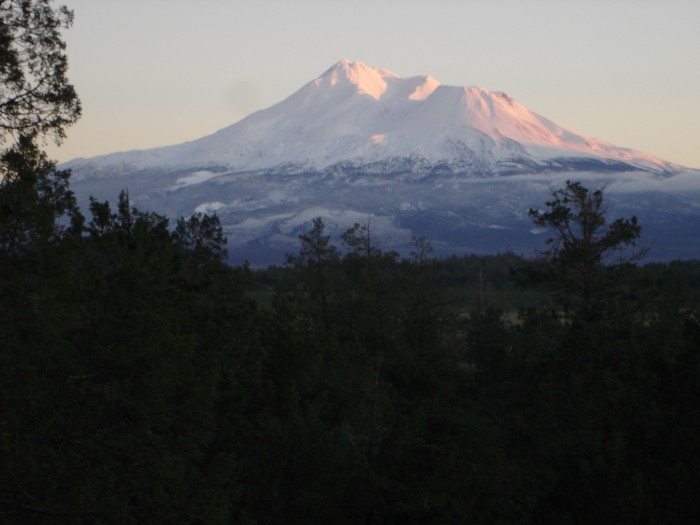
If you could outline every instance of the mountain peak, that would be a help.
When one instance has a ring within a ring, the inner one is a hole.
[[[371,217],[374,235],[391,249],[406,250],[411,236],[430,236],[442,254],[530,249],[536,240],[526,210],[545,201],[550,184],[580,176],[636,188],[678,188],[700,184],[698,173],[685,174],[678,167],[637,151],[629,150],[570,131],[533,112],[505,94],[478,87],[443,85],[427,74],[401,78],[391,72],[356,61],[342,60],[283,100],[210,135],[179,145],[78,160],[61,167],[73,169],[72,187],[85,206],[90,195],[109,199],[126,186],[137,205],[175,217],[195,212],[216,213],[238,259],[268,264],[289,251],[299,234],[316,217],[322,217],[334,235]],[[632,199],[631,215],[651,218],[659,226],[667,255],[686,245],[697,252],[698,235],[668,237],[673,225],[691,225],[687,231],[700,232],[700,213],[689,214],[700,194],[670,202],[668,195],[654,201],[644,191]],[[683,208],[683,222],[678,223],[678,212]]]
[[[440,82],[431,75],[428,75],[419,77],[419,83],[412,93],[408,96],[410,100],[419,101],[425,100],[427,98],[440,86]]]
[[[493,92],[480,87],[442,85],[430,75],[402,78],[388,70],[345,59],[338,62],[286,99],[213,134],[178,146],[104,157],[101,161],[113,165],[126,164],[139,167],[219,164],[238,171],[274,169],[280,166],[302,166],[306,169],[323,170],[333,166],[350,164],[360,166],[385,162],[389,159],[420,159],[428,165],[450,165],[461,171],[471,170],[474,166],[497,173],[501,166],[526,170],[561,164],[561,159],[591,159],[595,163],[662,173],[676,169],[668,163],[643,153],[622,148],[570,131],[531,111],[502,92]]]
[[[377,100],[386,92],[387,86],[386,80],[392,78],[399,78],[399,76],[387,70],[381,68],[371,67],[360,61],[354,61],[343,59],[331,67],[322,75],[314,81],[314,85],[331,87],[340,86],[353,86],[356,92],[368,95]]]

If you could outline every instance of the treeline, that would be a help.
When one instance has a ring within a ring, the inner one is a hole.
[[[377,245],[367,225],[357,225],[344,234],[341,248],[332,245],[319,218],[300,237],[299,250],[284,267],[256,271],[226,266],[224,240],[217,218],[197,215],[169,227],[167,218],[134,209],[123,192],[114,210],[107,202],[92,201],[90,219],[83,219],[53,166],[25,151],[58,185],[38,200],[20,200],[22,185],[2,185],[0,204],[26,207],[26,215],[3,215],[0,261],[0,465],[0,519],[7,523],[335,523],[339,524],[552,523],[696,523],[700,515],[700,411],[700,326],[698,319],[699,262],[581,266],[593,293],[581,294],[573,274],[556,269],[557,253],[540,263],[511,255],[431,259],[429,241],[419,238],[410,257],[403,259]],[[605,316],[591,315],[591,304]]]
[[[69,80],[61,30],[71,25],[72,12],[43,0],[0,0],[0,227],[0,523],[59,524],[229,523],[243,524],[560,524],[565,523],[676,524],[700,522],[700,328],[698,306],[699,262],[636,266],[643,252],[634,247],[641,228],[635,218],[606,222],[603,192],[572,183],[554,192],[545,212],[530,210],[533,222],[553,232],[541,259],[529,262],[513,255],[432,260],[428,240],[416,238],[414,252],[404,260],[377,245],[368,225],[357,225],[342,236],[342,250],[332,245],[319,218],[300,237],[300,248],[284,267],[257,272],[225,265],[225,241],[217,218],[199,214],[170,224],[165,217],[133,208],[125,191],[115,205],[92,200],[88,218],[77,208],[67,172],[58,170],[38,148],[47,138],[61,139],[80,115],[80,102]]]

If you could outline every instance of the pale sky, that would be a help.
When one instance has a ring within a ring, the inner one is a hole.
[[[371,66],[382,67],[404,77],[430,74],[443,84],[480,87],[505,92],[530,109],[571,130],[626,147],[641,150],[689,167],[700,168],[700,0],[487,0],[196,0],[55,0],[55,5],[66,5],[75,11],[75,25],[65,33],[70,66],[69,75],[83,102],[83,116],[60,148],[49,147],[51,157],[60,161],[106,153],[174,144],[202,137],[284,99],[343,58],[362,61]]]

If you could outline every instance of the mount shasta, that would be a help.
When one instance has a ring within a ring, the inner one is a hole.
[[[525,254],[543,246],[543,232],[534,228],[527,214],[530,207],[542,208],[552,189],[562,186],[565,180],[578,180],[591,187],[605,186],[612,203],[611,216],[638,216],[643,228],[642,242],[651,245],[651,259],[700,257],[700,173],[638,151],[622,148],[568,130],[529,110],[505,94],[476,87],[445,86],[430,76],[402,78],[383,69],[343,60],[281,102],[208,136],[179,145],[72,160],[60,167],[73,169],[72,186],[83,206],[90,195],[113,202],[121,189],[127,189],[135,206],[176,218],[197,212],[216,213],[221,218],[233,262],[247,259],[255,265],[283,262],[284,254],[297,251],[297,235],[308,228],[313,217],[322,217],[330,233],[337,235],[357,222],[368,224],[382,248],[406,252],[413,235],[426,235],[438,254],[514,251]]]

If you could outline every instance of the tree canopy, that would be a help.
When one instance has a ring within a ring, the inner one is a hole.
[[[552,200],[546,202],[547,211],[529,209],[529,215],[537,226],[548,228],[553,235],[546,240],[546,248],[536,268],[537,279],[551,283],[573,300],[575,310],[589,320],[603,315],[605,304],[611,297],[611,291],[625,279],[624,271],[640,259],[647,251],[635,244],[641,233],[641,227],[636,217],[616,219],[608,224],[609,204],[603,189],[590,190],[579,182],[567,181],[564,187],[552,191]]]
[[[535,223],[553,230],[541,268],[546,281],[579,302],[563,318],[544,288],[530,303],[517,306],[506,268],[524,263],[514,254],[432,260],[430,242],[417,237],[411,258],[402,261],[396,252],[383,252],[368,224],[357,224],[341,237],[347,253],[340,253],[318,218],[299,236],[300,248],[286,267],[254,271],[226,266],[225,237],[218,218],[197,214],[170,227],[168,217],[135,208],[124,190],[115,204],[91,199],[88,223],[78,211],[68,185],[69,172],[57,170],[36,145],[38,136],[59,137],[79,115],[79,103],[65,77],[65,58],[59,32],[72,18],[66,9],[53,10],[48,0],[0,0],[0,132],[15,139],[0,160],[0,521],[4,523],[191,523],[388,525],[393,524],[695,524],[700,522],[700,322],[700,263],[683,263],[639,269],[633,265],[639,252],[624,252],[641,234],[636,219],[608,221],[604,193],[573,182],[554,192],[547,211],[530,211]],[[639,273],[640,297],[619,295],[619,282]],[[636,313],[599,323],[615,302]]]
[[[57,141],[64,139],[66,128],[78,120],[81,113],[80,101],[74,88],[67,78],[68,61],[65,52],[66,46],[60,31],[71,26],[74,14],[64,6],[54,9],[51,0],[0,0],[0,143],[5,142],[8,136],[50,136]]]
[[[65,135],[65,129],[80,117],[81,107],[77,94],[67,78],[67,59],[61,31],[72,24],[73,13],[64,7],[53,8],[50,0],[0,0],[0,145],[11,139],[11,145],[0,153],[0,247],[8,253],[17,253],[65,231],[68,223],[76,233],[82,226],[83,220],[68,184],[70,172],[56,169],[56,164],[50,161],[37,145],[38,141],[50,137],[59,142]]]

